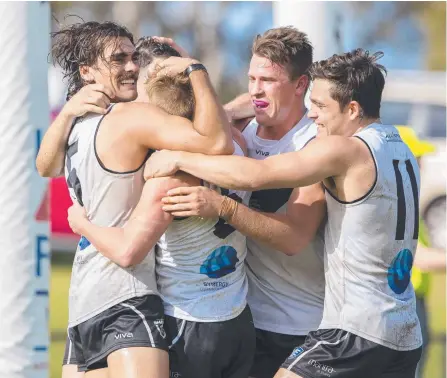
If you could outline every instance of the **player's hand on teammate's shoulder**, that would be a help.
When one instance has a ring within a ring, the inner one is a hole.
[[[199,61],[191,58],[175,57],[169,57],[161,62],[156,66],[154,74],[157,76],[175,76],[179,74],[184,73],[187,68],[192,64],[200,63]]]
[[[160,177],[164,177],[173,175],[179,170],[178,165],[178,161],[180,160],[180,156],[181,152],[177,151],[161,150],[153,153],[145,164],[144,175],[145,181],[151,178]]]
[[[215,191],[209,188],[201,186],[196,186],[194,187],[180,187],[169,190],[167,196],[162,199],[163,205],[162,209],[174,216],[182,217],[197,216],[205,218],[214,218],[219,216],[224,197]]]
[[[68,209],[68,215],[67,220],[68,218],[69,225],[74,233],[81,235],[82,233],[81,229],[84,222],[88,220],[85,209],[81,205],[76,202],[74,202],[72,206]]]
[[[114,91],[112,89],[100,84],[88,84],[79,90],[65,105],[62,111],[73,117],[79,117],[84,115],[89,112],[101,114],[106,114],[108,106],[110,105],[111,99],[115,97]]]
[[[184,58],[190,58],[190,56],[186,50],[180,46],[171,38],[155,36],[151,37],[158,42],[160,43],[164,43],[170,46],[175,50]]]

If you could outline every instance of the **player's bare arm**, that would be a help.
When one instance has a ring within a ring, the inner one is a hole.
[[[122,267],[129,267],[140,263],[155,245],[172,221],[173,216],[163,211],[161,199],[165,196],[168,190],[180,186],[188,185],[190,179],[183,173],[174,177],[169,177],[158,179],[152,179],[146,182],[140,200],[131,217],[124,227],[102,227],[91,223],[88,219],[84,209],[76,202],[68,211],[68,220],[73,231],[86,237],[103,255]]]
[[[327,178],[344,176],[350,168],[360,166],[367,158],[368,149],[356,138],[351,138],[336,136],[331,136],[312,141],[308,146],[300,151],[287,153],[270,157],[263,160],[258,160],[237,156],[205,156],[200,154],[166,151],[161,151],[152,155],[150,159],[151,163],[145,173],[146,177],[157,177],[174,174],[177,170],[181,170],[223,187],[231,189],[246,190],[252,190],[279,188],[291,188],[308,186],[322,181]]]
[[[242,131],[253,118],[254,118],[255,114],[251,97],[249,93],[243,93],[228,103],[224,105],[224,108],[230,121],[238,130]]]
[[[163,210],[169,212],[175,216],[188,216],[215,217],[220,216],[242,233],[288,255],[294,255],[302,251],[315,236],[319,227],[325,216],[326,208],[324,194],[321,184],[315,184],[307,187],[298,188],[293,191],[288,203],[286,214],[276,214],[256,211],[242,204],[236,205],[234,200],[223,196],[213,190],[203,187],[181,187],[170,190],[167,197],[163,198]],[[234,203],[229,206],[228,202],[224,207],[224,201]]]
[[[141,104],[131,104],[133,109],[129,108],[127,115],[134,114],[133,119],[136,123],[130,129],[137,143],[142,143],[145,147],[157,149],[166,148],[179,150],[198,151],[211,154],[229,154],[234,151],[230,126],[225,113],[217,98],[206,71],[202,70],[192,71],[189,75],[195,99],[194,119],[192,123],[186,120],[179,123],[179,118],[162,112],[155,113],[152,110],[150,114],[148,109],[154,109]],[[198,64],[198,61],[187,58],[171,57],[160,63],[157,75],[177,75],[183,72],[193,64]]]
[[[114,97],[113,91],[101,84],[91,84],[85,86],[66,103],[45,134],[40,147],[36,160],[36,166],[40,175],[44,177],[55,177],[62,174],[64,162],[66,145],[72,124],[76,117],[80,117],[89,112],[101,114],[106,114],[106,109],[110,103],[110,98]]]

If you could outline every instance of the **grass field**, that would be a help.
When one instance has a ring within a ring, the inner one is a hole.
[[[51,334],[50,357],[50,378],[61,378],[61,367],[65,344],[68,313],[68,306],[67,301],[71,267],[71,259],[68,257],[53,259],[52,267],[50,295],[50,322]],[[434,275],[432,281],[432,287],[429,298],[430,318],[433,336],[440,335],[445,335],[446,329],[446,287],[445,274]],[[424,376],[426,378],[445,378],[443,366],[445,367],[445,337],[443,341],[433,342],[429,351],[429,355]]]

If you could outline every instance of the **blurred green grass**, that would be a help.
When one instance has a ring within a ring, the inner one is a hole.
[[[61,257],[57,254],[53,254],[51,270],[50,293],[50,321],[51,341],[49,353],[50,353],[50,378],[60,378],[66,338],[66,333],[68,318],[68,293],[71,271],[72,255],[68,255]]]
[[[66,337],[66,330],[68,318],[68,291],[71,271],[71,267],[73,256],[64,254],[53,254],[50,294],[50,324],[51,334],[50,357],[50,378],[61,378],[61,369]],[[446,329],[446,279],[445,274],[433,275],[431,289],[428,300],[430,322],[432,336],[441,335],[445,335]],[[424,378],[446,378],[443,372],[443,364],[445,364],[445,338],[437,342],[434,339],[429,349],[428,359],[424,374]]]

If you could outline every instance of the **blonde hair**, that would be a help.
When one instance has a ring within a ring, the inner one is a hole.
[[[146,83],[146,90],[150,102],[159,107],[170,114],[183,117],[192,120],[194,116],[194,112],[195,104],[193,90],[189,78],[183,74],[173,76],[157,76],[149,78]]]

